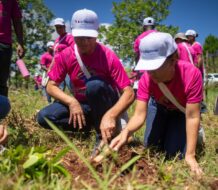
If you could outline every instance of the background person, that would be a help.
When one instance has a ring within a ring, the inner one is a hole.
[[[151,146],[155,146],[158,150],[167,152],[166,153],[167,158],[174,156],[180,152],[181,156],[185,154],[185,160],[190,167],[197,175],[201,175],[202,171],[195,158],[196,152],[196,147],[200,122],[200,103],[202,99],[202,83],[200,71],[193,65],[178,59],[177,46],[174,40],[170,34],[156,32],[158,33],[153,33],[141,40],[140,45],[140,59],[135,69],[142,69],[146,70],[139,82],[139,88],[137,94],[137,100],[134,114],[127,125],[117,137],[113,139],[110,145],[114,150],[118,150],[122,145],[126,143],[129,136],[143,126],[144,122],[146,118],[146,129],[144,139],[144,143],[146,147]],[[159,83],[165,84],[166,86],[181,106],[185,107],[185,114],[178,109],[162,92],[159,87]]]
[[[20,9],[16,0],[5,1],[1,0],[0,3],[0,64],[1,62],[0,71],[0,95],[7,96],[8,96],[8,91],[7,82],[9,77],[12,52],[12,34],[11,23],[13,23],[14,30],[17,37],[17,44],[18,42],[17,50],[17,54],[21,59],[24,55],[23,33],[22,21],[21,23],[22,15]]]
[[[183,60],[191,63],[195,65],[196,63],[195,64],[196,59],[196,55],[194,50],[190,44],[189,45],[188,40],[184,33],[177,33],[174,38],[176,43],[177,43],[177,49],[178,55],[180,60]]]
[[[46,45],[47,47],[47,51],[43,54],[42,55],[40,59],[40,61],[41,69],[43,70],[42,79],[42,90],[43,96],[47,98],[48,103],[51,103],[51,96],[47,93],[46,89],[47,79],[48,81],[47,77],[47,73],[49,69],[51,64],[52,64],[53,56],[53,49],[54,43],[53,41],[49,41],[49,43],[48,41]]]
[[[138,62],[140,55],[139,46],[141,38],[142,39],[149,34],[153,32],[156,32],[155,27],[156,23],[155,25],[155,21],[154,18],[150,17],[148,17],[144,19],[143,22],[143,33],[138,36],[135,40],[134,42],[134,46],[135,58],[136,56],[135,60],[136,64]]]
[[[97,133],[97,137],[101,138],[101,134],[104,141],[110,140],[117,127],[117,122],[121,113],[125,111],[134,99],[134,93],[130,85],[130,81],[119,59],[113,51],[96,41],[99,26],[97,14],[91,10],[83,9],[75,12],[72,17],[72,32],[76,45],[76,46],[74,47],[70,46],[55,56],[55,63],[48,75],[50,79],[47,86],[47,90],[51,96],[57,100],[59,100],[44,108],[38,113],[37,120],[41,126],[50,128],[44,119],[46,117],[59,127],[60,125],[63,129],[73,131],[75,128],[81,130],[89,131],[94,121],[95,129]],[[69,75],[74,87],[74,96],[70,96],[57,87],[64,80],[67,74]],[[88,78],[84,73],[79,64],[77,57],[75,55],[75,48],[76,47],[83,63],[83,67],[85,66],[91,77]],[[117,88],[120,92],[122,96],[118,97]]]
[[[196,56],[196,62],[195,60],[196,65],[200,70],[202,74],[202,78],[204,76],[204,72],[203,59],[203,49],[200,43],[196,41],[196,37],[198,37],[198,33],[197,35],[196,31],[192,30],[187,30],[185,34],[188,39],[188,41],[191,45],[195,52]]]
[[[72,35],[72,34],[66,32],[66,26],[63,18],[57,18],[54,20],[54,24],[57,34],[60,36],[55,40],[54,45],[54,55],[60,52],[64,49],[72,45],[73,47],[74,43],[74,39]],[[61,89],[65,89],[65,84],[70,92],[73,93],[72,87],[73,89],[73,87],[70,81],[70,79],[68,75],[66,75],[65,81],[61,83],[60,87]],[[52,66],[53,65],[49,66],[52,67]]]

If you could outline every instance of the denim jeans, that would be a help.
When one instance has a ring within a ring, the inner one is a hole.
[[[152,98],[150,98],[148,105],[147,115],[146,122],[146,128],[144,136],[144,144],[146,147],[149,146],[154,146],[158,148],[160,150],[166,152],[167,159],[168,158],[174,156],[179,152],[183,154],[180,155],[183,156],[185,152],[186,148],[186,121],[185,114],[179,111],[175,110],[169,110],[165,108],[165,107],[161,105],[156,103],[156,101]]]
[[[99,79],[94,77],[94,78],[89,79],[86,84],[87,90],[86,88],[86,92],[87,102],[80,102],[82,108],[84,112],[85,117],[87,126],[84,127],[85,132],[86,131],[91,129],[91,126],[95,126],[94,127],[97,133],[101,133],[99,128],[102,117],[106,112],[109,109],[115,104],[118,99],[118,96],[115,90],[109,85],[105,82]],[[44,118],[45,117],[52,121],[55,125],[62,127],[64,130],[68,130],[73,131],[75,130],[72,123],[71,125],[68,124],[69,116],[69,107],[59,102],[54,102],[41,110],[38,114],[37,116],[37,120],[38,122],[42,127],[49,128],[49,127]]]
[[[11,59],[12,53],[12,47],[9,45],[4,44],[0,43],[0,95],[7,96],[8,96],[8,91],[7,82],[9,78],[10,70]]]
[[[2,119],[6,117],[10,110],[10,103],[7,97],[3,96],[0,95],[0,119]]]

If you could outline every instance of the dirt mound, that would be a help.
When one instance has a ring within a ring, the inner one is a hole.
[[[214,180],[210,185],[211,189],[213,190],[217,190],[218,188],[218,179]]]
[[[114,182],[115,184],[122,187],[126,182],[136,178],[138,183],[147,184],[152,184],[156,181],[157,177],[157,170],[155,166],[147,159],[143,156],[138,160],[130,167],[120,174],[118,178]],[[104,177],[104,171],[107,171],[112,164],[112,168],[110,176],[114,176],[116,173],[120,171],[121,166],[122,166],[134,157],[140,153],[140,156],[143,151],[143,146],[134,147],[134,149],[128,146],[124,146],[120,151],[116,160],[112,159],[111,157],[106,159],[102,164],[94,165],[94,169],[95,168],[99,176]],[[63,164],[66,169],[72,174],[72,179],[74,180],[73,184],[77,183],[78,186],[81,181],[85,181],[88,185],[97,186],[96,182],[88,168],[78,157],[75,153],[69,152],[63,159]]]

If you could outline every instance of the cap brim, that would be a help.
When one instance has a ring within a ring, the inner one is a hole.
[[[98,31],[94,30],[90,30],[80,29],[73,29],[72,31],[72,35],[75,37],[84,37],[82,36],[87,37],[97,37],[98,35]]]
[[[135,70],[155,70],[161,67],[166,59],[167,58],[162,57],[164,58],[162,58],[151,60],[139,59],[139,60],[135,68]]]

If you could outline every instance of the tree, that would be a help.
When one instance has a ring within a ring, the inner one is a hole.
[[[207,60],[207,67],[209,68],[207,68],[209,72],[211,71],[216,72],[218,67],[218,58],[217,60],[218,54],[218,39],[217,37],[210,34],[210,35],[206,37],[203,47],[204,51],[204,54],[206,54]]]
[[[171,0],[124,0],[120,3],[113,3],[113,7],[112,11],[115,17],[115,21],[112,25],[108,27],[102,26],[100,29],[101,34],[100,37],[104,39],[106,44],[108,44],[113,47],[114,51],[125,61],[126,60],[133,62],[134,58],[133,45],[135,38],[141,33],[143,28],[142,25],[144,18],[149,16],[154,17],[157,23],[159,23],[166,18],[169,13],[168,7],[171,3]],[[172,26],[168,27],[159,25],[157,26],[157,30],[165,32],[170,32],[173,36],[177,31],[179,29]]]

